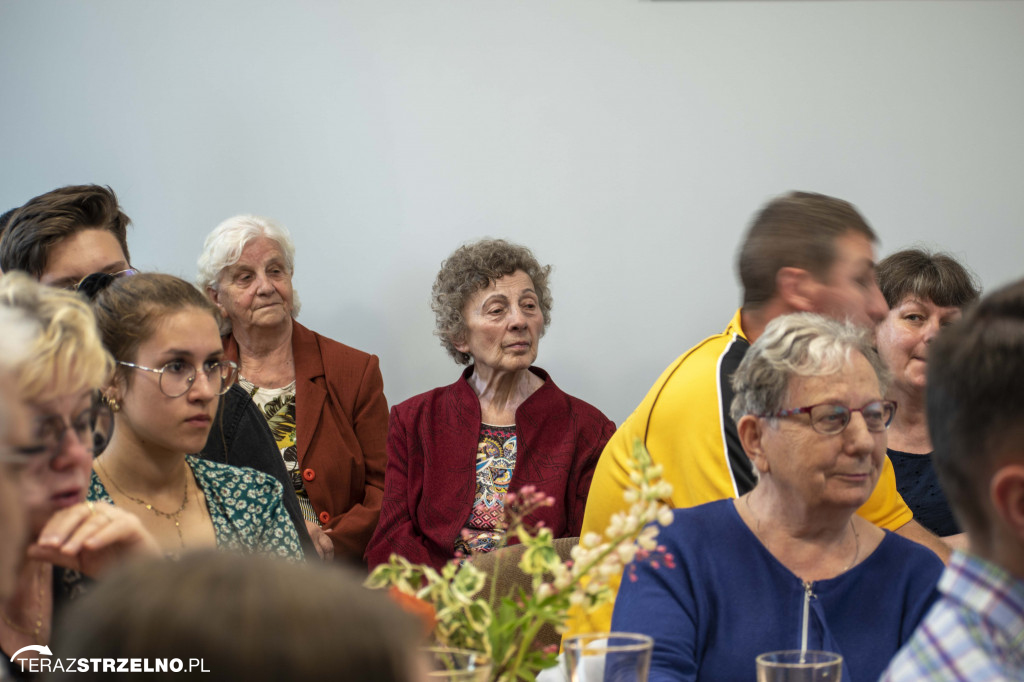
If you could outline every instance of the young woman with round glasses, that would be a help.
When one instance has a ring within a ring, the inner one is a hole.
[[[94,306],[103,341],[116,360],[114,377],[103,393],[114,415],[115,428],[110,443],[94,463],[89,499],[110,502],[135,514],[168,555],[176,556],[193,549],[212,546],[247,552],[267,552],[294,559],[302,557],[298,537],[282,505],[280,482],[254,470],[207,461],[187,453],[199,452],[206,442],[221,397],[235,382],[238,367],[224,359],[215,307],[189,283],[168,275],[147,273],[111,280],[95,295]]]

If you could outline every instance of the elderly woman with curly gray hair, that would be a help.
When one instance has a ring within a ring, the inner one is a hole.
[[[443,264],[432,289],[432,306],[441,343],[458,364],[470,364],[455,383],[423,393],[392,408],[387,443],[388,463],[380,522],[365,554],[370,567],[387,561],[393,552],[415,562],[439,567],[455,556],[489,551],[503,542],[504,495],[531,486],[551,497],[555,503],[530,515],[530,523],[543,522],[558,537],[578,536],[593,471],[603,447],[614,430],[614,424],[592,406],[561,391],[546,372],[534,366],[540,339],[549,324],[552,298],[548,285],[550,266],[541,266],[528,249],[502,240],[487,239],[458,248]]]

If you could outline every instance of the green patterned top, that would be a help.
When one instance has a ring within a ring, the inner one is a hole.
[[[294,560],[303,560],[303,554],[296,531],[283,505],[281,484],[269,475],[246,467],[239,467],[211,461],[188,455],[185,460],[192,469],[196,483],[204,493],[219,549],[250,553],[263,552]],[[87,498],[93,501],[113,502],[94,470]]]

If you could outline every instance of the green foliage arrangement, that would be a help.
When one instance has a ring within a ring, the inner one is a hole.
[[[414,564],[396,554],[372,571],[366,585],[398,592],[402,601],[417,600],[433,611],[434,626],[433,637],[439,645],[481,652],[491,663],[491,679],[495,682],[534,681],[539,672],[556,664],[556,651],[539,648],[533,643],[542,627],[547,624],[563,629],[572,605],[588,611],[606,603],[613,597],[608,582],[634,560],[658,561],[667,568],[674,568],[674,558],[656,543],[659,526],[672,523],[672,510],[663,501],[671,496],[671,486],[661,480],[661,467],[655,464],[639,439],[634,445],[630,477],[636,488],[624,492],[629,511],[615,513],[603,535],[588,533],[572,551],[570,561],[560,560],[550,528],[529,526],[528,517],[540,507],[554,504],[552,499],[528,486],[505,497],[506,540],[513,536],[524,548],[517,567],[531,578],[532,590],[504,595],[498,601],[483,594],[487,577],[471,560],[455,559],[440,569]]]

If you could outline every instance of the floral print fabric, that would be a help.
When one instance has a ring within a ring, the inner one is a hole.
[[[496,426],[481,424],[476,461],[476,489],[472,511],[460,538],[456,539],[455,550],[464,554],[492,551],[501,543],[505,532],[503,524],[504,510],[504,497],[508,490],[516,462],[517,440],[515,426]]]
[[[270,476],[246,467],[239,467],[213,462],[189,455],[185,459],[193,472],[196,483],[203,492],[216,536],[218,548],[249,553],[264,552],[295,560],[302,560],[303,554],[296,531],[283,505],[280,483]],[[114,503],[99,478],[93,470],[87,499]]]

